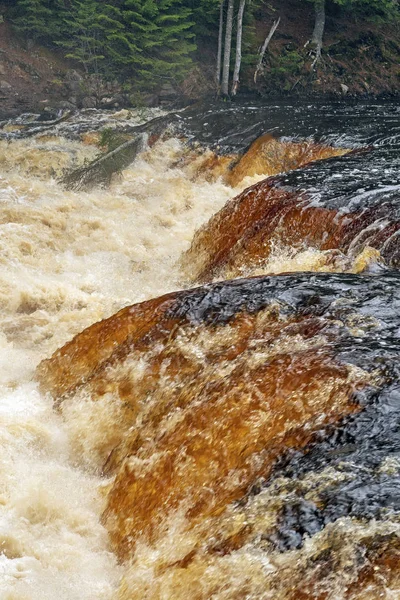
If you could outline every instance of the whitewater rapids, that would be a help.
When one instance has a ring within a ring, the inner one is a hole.
[[[94,158],[98,149],[89,144],[55,135],[27,140],[0,141],[0,333],[0,472],[0,598],[6,600],[111,600],[119,597],[120,581],[126,573],[110,549],[107,533],[100,522],[110,481],[99,475],[101,466],[92,450],[100,446],[113,417],[111,404],[95,414],[86,403],[73,404],[61,414],[55,410],[52,397],[40,393],[33,377],[37,365],[83,329],[128,305],[193,285],[190,272],[182,272],[180,258],[189,248],[195,231],[240,191],[264,177],[247,177],[234,190],[219,178],[210,182],[195,160],[188,160],[184,141],[174,138],[158,142],[112,182],[110,189],[75,193],[64,190],[56,180],[64,169]],[[251,274],[303,271],[351,271],[351,260],[338,254],[334,262],[326,260],[327,254],[312,248],[276,247],[266,262]],[[258,578],[262,587],[265,582],[251,556],[244,553],[229,560],[220,567],[232,581],[231,598],[235,595],[235,576],[243,582],[251,572],[256,591]],[[150,594],[154,576],[152,564],[157,561],[149,548],[140,548],[142,569],[128,576],[126,584]],[[176,586],[176,597],[185,597],[185,582]],[[210,568],[205,580],[219,578]],[[169,552],[168,538],[158,553]],[[169,582],[160,584],[160,596],[168,588]]]
[[[121,572],[107,546],[107,534],[99,522],[105,484],[87,456],[81,456],[79,438],[86,435],[100,436],[108,421],[93,426],[82,409],[69,424],[54,412],[52,398],[41,395],[32,379],[36,365],[74,335],[95,321],[110,315],[123,306],[147,299],[177,288],[183,284],[177,263],[181,253],[189,247],[194,231],[232,196],[232,190],[222,183],[192,182],[186,171],[169,167],[182,153],[182,143],[175,139],[162,143],[139,160],[109,190],[86,193],[65,192],[50,175],[73,152],[80,152],[80,159],[93,157],[93,148],[58,138],[43,150],[43,143],[28,141],[0,144],[0,164],[3,168],[0,180],[1,248],[0,269],[1,335],[0,406],[1,472],[0,503],[0,595],[3,600],[109,600],[119,583]]]

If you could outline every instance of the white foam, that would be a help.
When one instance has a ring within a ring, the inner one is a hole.
[[[221,183],[193,182],[186,171],[169,166],[184,149],[177,139],[162,143],[132,166],[110,190],[96,190],[90,193],[67,193],[50,177],[51,163],[65,152],[69,161],[73,152],[90,157],[94,150],[61,139],[54,154],[54,141],[49,142],[48,155],[45,144],[30,140],[10,145],[0,142],[0,164],[4,169],[0,184],[0,343],[0,600],[110,600],[120,581],[121,571],[109,549],[107,535],[99,520],[102,509],[102,480],[88,469],[91,462],[85,451],[85,427],[98,427],[98,436],[106,426],[112,405],[102,413],[103,422],[93,424],[83,401],[61,417],[53,408],[52,399],[41,394],[32,379],[37,363],[88,325],[113,313],[121,307],[177,288],[182,284],[176,263],[182,251],[189,246],[194,230],[224,204],[233,192]]]

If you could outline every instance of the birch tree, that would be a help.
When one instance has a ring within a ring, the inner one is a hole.
[[[236,51],[235,64],[233,78],[231,93],[234,97],[236,94],[238,89],[239,83],[239,77],[241,64],[242,54],[242,40],[243,22],[243,18],[245,7],[246,0],[240,0],[237,19],[237,28],[236,47]]]
[[[230,63],[230,59],[232,39],[233,17],[234,4],[234,0],[228,0],[228,5],[226,21],[225,39],[224,50],[224,54],[222,74],[222,78],[221,93],[223,97],[229,97],[229,81]]]
[[[220,3],[219,22],[218,45],[217,56],[216,77],[217,89],[219,89],[221,82],[221,73],[222,51],[223,30],[224,18],[224,10],[225,0],[221,0]]]
[[[312,48],[311,53],[315,55],[314,60],[312,64],[312,68],[315,68],[315,66],[321,58],[322,49],[323,45],[323,38],[325,27],[325,0],[315,0],[314,4],[315,16],[315,23],[313,33],[310,42],[307,42],[306,47],[311,41]]]

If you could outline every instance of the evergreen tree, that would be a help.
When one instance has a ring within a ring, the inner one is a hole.
[[[217,39],[218,27],[219,24],[220,0],[183,0],[182,5],[190,9],[193,22],[193,29],[196,39],[204,38],[208,39],[211,37]]]
[[[13,21],[16,29],[24,34],[29,38],[33,40],[48,40],[52,41],[57,32],[57,28],[55,24],[54,13],[50,7],[48,0],[20,0],[17,4]]]
[[[364,17],[369,16],[379,16],[388,21],[392,19],[399,18],[399,4],[397,0],[333,0],[334,3],[340,6],[345,10],[356,12]],[[313,2],[315,11],[315,21],[314,28],[311,40],[311,52],[315,57],[311,67],[315,67],[316,63],[320,60],[322,51],[325,26],[325,20],[326,0],[310,0]]]
[[[124,25],[120,22],[121,15],[118,8],[109,3],[105,3],[99,0],[72,0],[69,8],[63,14],[62,22],[69,34],[57,42],[66,49],[66,57],[74,59],[82,64],[87,73],[96,73],[105,72],[113,60],[120,58],[121,48],[124,43]]]
[[[129,37],[131,48],[129,63],[138,80],[148,87],[156,86],[164,79],[178,79],[182,77],[191,64],[190,54],[196,47],[193,41],[194,34],[192,30],[193,25],[190,8],[184,7],[180,0],[126,0],[123,12],[129,31]]]
[[[369,16],[375,14],[383,16],[388,19],[399,16],[399,4],[397,0],[333,0],[335,3],[353,11],[355,10],[360,13]]]

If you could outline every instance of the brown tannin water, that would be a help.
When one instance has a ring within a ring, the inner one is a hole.
[[[2,253],[0,274],[1,378],[0,596],[6,600],[112,600],[355,599],[400,598],[400,395],[399,372],[400,309],[400,177],[400,111],[394,104],[246,105],[195,107],[169,117],[174,126],[160,136],[156,120],[147,148],[105,188],[95,186],[85,191],[67,191],[58,181],[62,173],[96,157],[100,130],[109,127],[130,136],[145,115],[86,111],[46,127],[29,114],[2,125],[0,144],[0,212]]]

